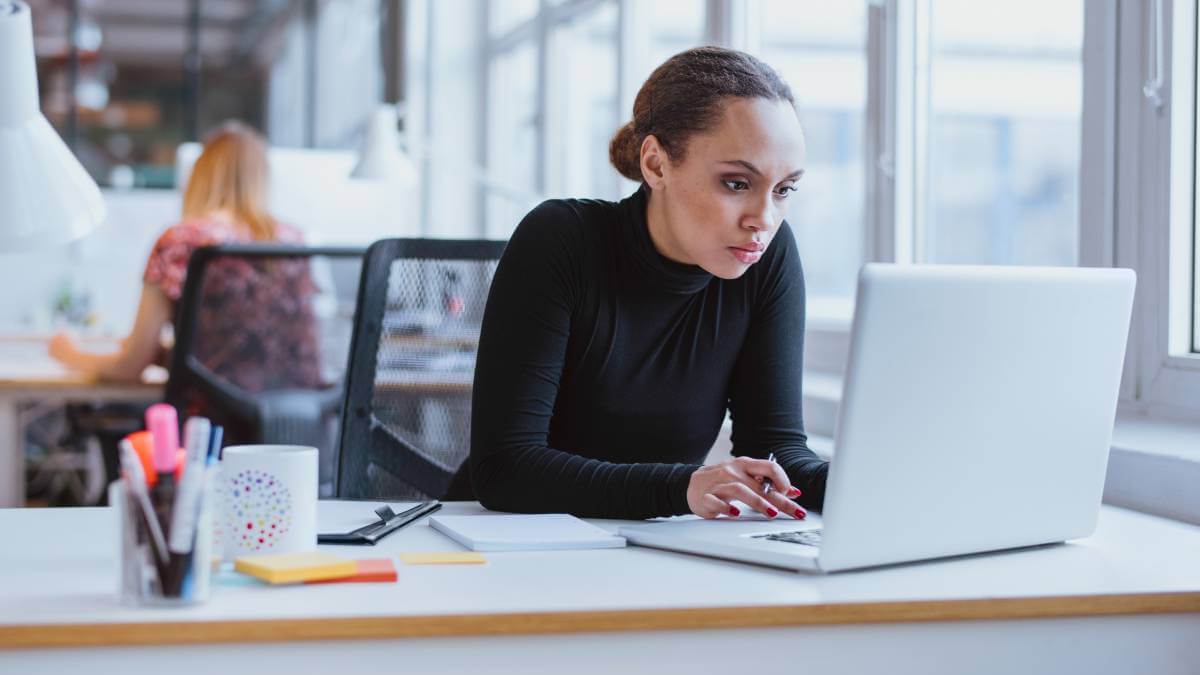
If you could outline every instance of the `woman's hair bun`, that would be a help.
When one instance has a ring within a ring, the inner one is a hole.
[[[609,153],[610,162],[622,176],[632,181],[639,182],[643,180],[640,165],[640,146],[634,130],[634,122],[630,121],[621,127],[616,133],[610,142]]]

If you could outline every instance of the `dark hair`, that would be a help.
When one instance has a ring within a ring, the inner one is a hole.
[[[724,98],[761,98],[795,104],[791,89],[769,65],[746,53],[721,47],[707,46],[685,51],[675,55],[656,68],[642,86],[635,99],[632,120],[619,129],[611,141],[609,151],[610,161],[620,174],[638,183],[643,180],[640,167],[640,149],[646,135],[654,135],[673,162],[682,162],[690,136],[709,130],[719,122]]]

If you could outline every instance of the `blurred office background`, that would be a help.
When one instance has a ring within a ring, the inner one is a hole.
[[[789,217],[800,238],[814,314],[836,322],[848,317],[856,269],[869,256],[872,180],[877,158],[869,153],[874,124],[904,81],[880,88],[885,37],[872,33],[869,1],[793,0],[31,0],[43,110],[105,192],[110,214],[100,231],[64,250],[5,258],[0,284],[20,279],[27,292],[0,297],[0,329],[40,330],[68,315],[61,307],[76,304],[71,316],[98,332],[121,333],[131,319],[142,262],[155,234],[177,217],[176,149],[226,118],[240,118],[261,129],[274,147],[306,149],[317,161],[295,163],[272,196],[275,209],[321,244],[364,243],[386,236],[507,237],[526,211],[543,198],[569,196],[619,199],[634,188],[607,164],[607,139],[628,118],[634,94],[654,66],[680,50],[706,43],[745,48],[778,68],[794,89],[809,143],[809,167]],[[1084,0],[1016,1],[931,0],[921,41],[927,62],[891,78],[917,80],[928,96],[920,131],[922,231],[916,257],[923,261],[1071,265],[1077,262]],[[399,104],[403,143],[419,174],[414,187],[359,186],[345,178],[372,112],[381,101]]]
[[[272,210],[320,245],[364,245],[381,237],[507,238],[524,214],[542,199],[560,197],[621,198],[636,189],[607,164],[608,140],[628,117],[637,90],[654,67],[680,50],[711,43],[753,52],[777,68],[794,89],[809,148],[807,172],[789,203],[806,272],[808,295],[804,383],[805,426],[818,453],[830,449],[848,345],[856,274],[863,261],[1131,267],[1140,275],[1106,500],[1151,504],[1200,522],[1200,502],[1159,487],[1200,475],[1196,421],[1200,416],[1200,242],[1196,226],[1196,4],[1172,0],[560,0],[29,0],[32,9],[42,110],[103,189],[108,219],[95,233],[66,247],[23,254],[1,253],[0,334],[43,335],[65,326],[100,335],[123,336],[131,322],[147,252],[158,233],[177,220],[190,146],[220,121],[237,117],[262,130],[272,146]],[[410,181],[360,181],[349,177],[381,103],[395,106],[396,142],[410,161]]]

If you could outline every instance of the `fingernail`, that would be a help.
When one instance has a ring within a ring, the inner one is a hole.
[[[778,511],[773,508],[768,508],[766,513],[769,518],[774,518],[778,516]]]
[[[800,508],[795,509],[795,515],[797,519],[802,519],[806,518],[806,512]]]
[[[740,515],[740,510],[735,507],[731,506],[729,511],[730,515],[735,516],[735,517]]]
[[[800,496],[802,494],[801,491],[793,486],[789,490],[787,494],[788,497],[793,498]]]

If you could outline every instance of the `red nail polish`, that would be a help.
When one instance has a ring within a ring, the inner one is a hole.
[[[802,519],[806,518],[806,513],[803,509],[797,508],[795,511],[795,515],[798,519]]]
[[[788,497],[794,498],[799,496],[803,493],[797,488],[793,487],[787,493]]]
[[[735,516],[735,517],[740,515],[740,510],[733,506],[730,506],[730,512],[729,510],[730,515]]]
[[[766,513],[769,518],[774,518],[778,516],[778,511],[773,508],[768,508]]]

